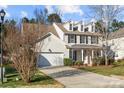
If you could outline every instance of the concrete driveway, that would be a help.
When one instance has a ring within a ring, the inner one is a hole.
[[[46,68],[40,69],[42,72],[53,78],[58,81],[64,85],[66,86],[64,87],[71,88],[101,88],[99,87],[104,88],[112,88],[116,87],[114,88],[124,87],[124,80],[122,80],[110,77],[97,74],[90,72],[88,72],[76,69],[77,68],[65,67],[56,67],[52,68]]]

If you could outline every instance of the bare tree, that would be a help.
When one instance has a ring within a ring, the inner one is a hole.
[[[9,26],[6,26],[7,34],[5,40],[4,38],[5,43],[4,41],[5,48],[8,52],[9,59],[10,57],[12,61],[14,66],[19,73],[22,79],[23,80],[28,83],[30,82],[33,75],[35,74],[36,70],[36,61],[37,63],[36,59],[37,53],[35,51],[36,44],[35,42],[42,36],[43,32],[40,32],[36,31],[33,29],[27,26],[27,30],[23,32],[23,34],[19,32],[17,28],[11,25],[7,25]]]
[[[103,35],[104,47],[105,45],[104,50],[105,60],[105,64],[108,65],[108,60],[109,52],[108,43],[109,35],[111,31],[110,29],[112,21],[116,18],[117,18],[120,13],[122,12],[122,8],[120,6],[114,5],[98,5],[96,6],[90,6],[89,8],[93,11],[93,15],[95,15],[96,19],[99,20],[99,27],[98,27]]]
[[[48,23],[47,22],[48,10],[45,8],[44,10],[40,9],[38,9],[36,8],[34,12],[34,13],[37,23],[44,24]]]

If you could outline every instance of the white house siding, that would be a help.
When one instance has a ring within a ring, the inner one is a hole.
[[[110,40],[109,39],[109,44],[110,48],[115,54],[115,59],[118,60],[116,59],[120,59],[124,58],[124,37],[119,38]]]
[[[67,29],[69,31],[73,31],[73,27],[74,23],[73,21],[69,22],[68,22],[63,25],[65,29]],[[68,29],[70,28],[70,24],[72,24],[72,30]]]
[[[56,35],[51,34],[51,36],[49,36],[43,40],[41,41],[43,42],[38,42],[37,45],[37,51],[40,52],[51,52],[49,51],[54,52],[64,52],[66,48],[65,44],[62,40],[55,36]]]
[[[54,35],[52,34],[46,38],[40,42],[39,41],[36,45],[36,52],[38,52],[38,66],[42,66],[40,67],[45,66],[62,66],[63,64],[63,59],[64,57],[68,57],[69,55],[68,49],[66,49],[65,43],[60,39]]]
[[[64,42],[68,44],[68,35],[64,35]]]
[[[78,34],[76,37],[77,44],[80,44],[80,36]]]
[[[88,32],[92,32],[92,25],[88,25],[84,27],[87,28],[88,28]]]
[[[70,23],[66,23],[62,26],[64,26],[64,28],[68,30],[69,31],[70,31],[69,28],[70,24],[69,26]]]

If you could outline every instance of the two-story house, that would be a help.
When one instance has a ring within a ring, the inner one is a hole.
[[[66,58],[70,58],[76,61],[76,60],[80,60],[81,61],[85,63],[83,64],[91,65],[93,64],[92,59],[96,56],[101,56],[103,55],[102,48],[102,44],[101,39],[102,41],[102,35],[98,32],[96,31],[95,26],[95,22],[85,23],[81,21],[80,22],[68,21],[70,22],[60,23],[53,23],[53,25],[48,25],[48,29],[43,37],[46,37],[44,38],[35,45],[37,45],[37,49],[40,49],[36,52],[39,52],[38,61],[38,65],[42,66],[40,67],[47,66],[59,66],[63,65],[63,59]],[[42,47],[39,46],[42,44]],[[24,31],[24,26],[23,29]]]
[[[71,57],[74,60],[79,60],[84,62],[84,64],[92,65],[93,63],[92,64],[92,59],[96,56],[100,56],[104,55],[102,53],[102,41],[101,43],[102,38],[100,33],[95,30],[95,23],[93,22],[87,23],[89,24],[84,24],[84,22],[76,22],[76,23],[72,21],[64,23],[63,24],[59,23],[54,23],[53,25],[55,28],[58,34],[58,36],[61,31],[62,33],[61,35],[60,33],[61,40],[63,40],[66,44],[66,45],[69,50],[68,54],[70,59]]]

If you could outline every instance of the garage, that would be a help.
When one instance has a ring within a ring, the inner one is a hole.
[[[53,53],[47,52],[49,53],[39,53],[38,58],[38,67],[49,67],[53,66],[51,67],[56,66],[63,66],[64,65],[63,60],[64,53],[63,55],[63,53],[55,52],[51,52]]]

